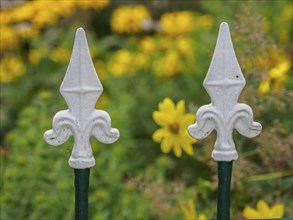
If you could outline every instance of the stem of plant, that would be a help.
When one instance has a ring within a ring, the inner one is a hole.
[[[232,161],[227,162],[225,161],[219,161],[218,164],[218,181],[219,179],[218,186],[218,190],[217,211],[217,220],[230,220],[230,187],[231,183],[232,165]]]
[[[88,168],[86,169],[74,169],[75,177],[75,220],[88,220],[88,195],[89,179],[90,169]]]

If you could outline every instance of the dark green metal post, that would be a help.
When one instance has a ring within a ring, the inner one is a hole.
[[[228,162],[224,161],[219,161],[218,164],[218,181],[219,179],[218,186],[218,190],[217,211],[217,220],[230,220],[230,187],[231,181],[232,165],[232,161]]]
[[[88,195],[89,179],[90,169],[88,168],[86,169],[74,169],[75,175],[75,220],[88,220]]]

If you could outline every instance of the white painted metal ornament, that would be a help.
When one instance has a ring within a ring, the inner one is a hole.
[[[233,139],[232,134],[234,127],[241,135],[248,137],[255,137],[261,132],[262,128],[261,124],[253,121],[253,114],[252,110],[247,104],[237,103],[239,96],[246,82],[243,76],[235,54],[230,34],[229,28],[227,23],[223,22],[220,26],[216,47],[214,53],[209,69],[203,84],[211,99],[211,103],[203,106],[199,108],[196,114],[196,123],[188,127],[189,134],[193,137],[198,139],[202,139],[206,137],[215,129],[217,132],[217,137],[212,154],[212,158],[217,161],[227,161],[236,160],[238,156]]]
[[[90,54],[85,33],[83,29],[79,28],[76,33],[72,54],[68,68],[60,88],[60,92],[66,101],[69,109],[60,111],[53,117],[53,129],[45,132],[44,138],[47,143],[55,146],[63,144],[70,136],[74,135],[74,145],[71,156],[69,160],[69,164],[72,168],[79,169],[83,169],[93,167],[95,163],[90,143],[90,136],[93,135],[101,142],[106,144],[115,142],[119,137],[119,132],[116,128],[111,128],[111,119],[107,112],[100,110],[95,110],[95,105],[97,100],[102,93],[103,89],[94,67]]]

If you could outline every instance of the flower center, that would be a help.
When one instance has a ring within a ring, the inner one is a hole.
[[[169,124],[168,127],[169,131],[174,134],[178,134],[179,132],[179,124],[177,123],[171,123],[173,124]]]

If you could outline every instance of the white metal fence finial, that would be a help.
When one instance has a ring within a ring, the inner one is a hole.
[[[237,103],[239,96],[246,82],[243,76],[235,54],[230,34],[228,23],[224,22],[220,25],[220,28],[215,50],[209,69],[203,84],[211,99],[211,104],[205,105],[198,109],[197,114],[196,123],[188,127],[188,130],[191,136],[198,139],[202,139],[206,137],[215,129],[217,132],[217,138],[212,155],[213,159],[217,161],[229,161],[236,160],[238,156],[232,136],[232,132],[234,128],[242,135],[248,137],[252,137],[256,136],[261,132],[262,128],[261,124],[253,121],[253,113],[251,109],[247,104]]]
[[[69,164],[72,168],[79,169],[83,169],[93,167],[95,164],[95,160],[92,154],[92,150],[90,144],[90,136],[93,135],[102,143],[114,143],[119,137],[119,132],[117,129],[111,128],[111,119],[107,112],[100,110],[95,110],[95,106],[96,102],[103,90],[102,85],[96,73],[90,54],[84,30],[80,27],[76,32],[76,34],[71,59],[63,81],[60,88],[60,92],[66,101],[69,109],[60,111],[53,117],[53,129],[45,132],[44,137],[45,141],[49,144],[57,146],[63,144],[72,134],[74,137],[74,145],[71,156],[69,160]]]

